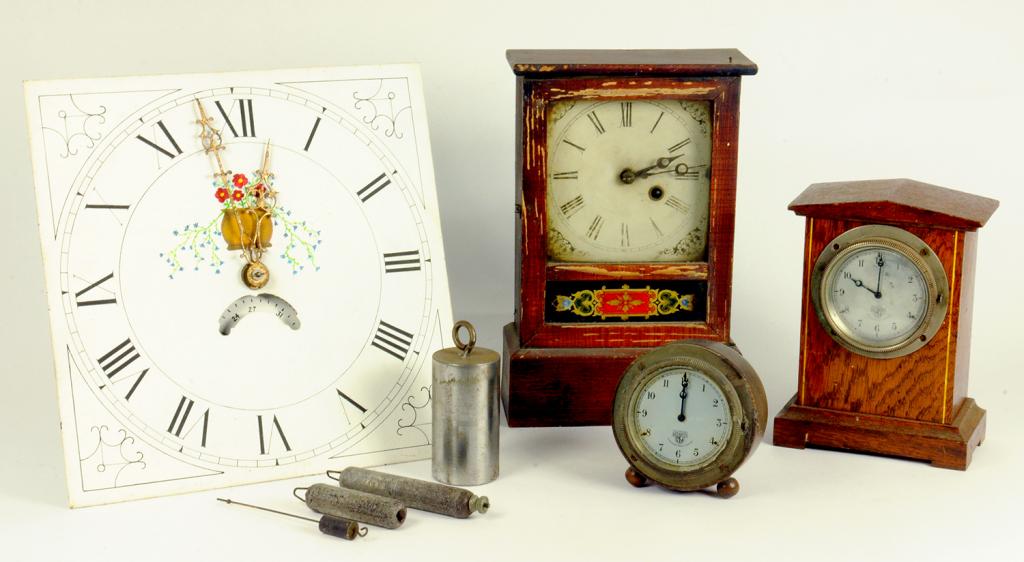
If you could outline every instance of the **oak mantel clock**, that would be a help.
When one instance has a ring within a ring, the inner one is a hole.
[[[502,396],[510,426],[590,425],[610,423],[615,389],[624,370],[642,352],[670,341],[693,337],[729,343],[730,301],[734,228],[740,76],[756,73],[757,67],[738,50],[605,51],[507,51],[517,84],[516,304],[514,322],[505,327]]]
[[[806,217],[805,252],[798,391],[774,422],[774,444],[801,449],[808,445],[926,460],[939,467],[965,470],[985,434],[985,413],[967,393],[977,233],[999,205],[995,200],[905,179],[812,184],[788,208]]]
[[[29,82],[26,91],[70,500],[76,507],[319,472],[326,466],[381,464],[429,457],[430,355],[450,334],[451,312],[422,94],[417,68],[408,65]]]

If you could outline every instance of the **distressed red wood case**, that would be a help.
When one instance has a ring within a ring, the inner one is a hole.
[[[757,67],[738,50],[610,51],[508,51],[507,58],[516,76],[516,286],[515,321],[504,327],[502,398],[509,426],[609,425],[615,388],[626,367],[644,350],[686,337],[731,342],[729,329],[735,207],[740,75],[756,73]],[[707,258],[699,262],[673,263],[570,263],[549,260],[547,249],[547,115],[552,103],[561,100],[708,100],[712,119]],[[657,287],[659,283],[697,282],[701,288],[699,296],[701,317],[653,322],[552,321],[545,310],[555,296],[550,291],[550,282],[575,282],[622,292],[622,287]]]

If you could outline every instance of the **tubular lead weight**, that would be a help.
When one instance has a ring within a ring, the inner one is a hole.
[[[470,322],[460,321],[453,326],[453,337],[456,347],[439,350],[433,354],[432,387],[433,404],[432,413],[432,474],[434,479],[445,484],[470,486],[484,484],[497,478],[499,469],[498,459],[499,447],[499,413],[498,396],[500,355],[492,350],[475,347],[476,333]],[[466,328],[470,340],[464,344],[459,335],[459,328]]]
[[[295,488],[293,494],[311,509],[319,513],[339,518],[349,519],[390,529],[400,528],[406,517],[406,506],[398,500],[324,484],[315,484],[307,488]],[[300,491],[304,492],[303,496],[298,495]]]
[[[488,497],[480,497],[467,490],[436,483],[354,467],[349,467],[341,471],[327,471],[328,477],[337,480],[341,487],[396,499],[413,508],[458,518],[466,518],[475,512],[485,513],[490,505]]]

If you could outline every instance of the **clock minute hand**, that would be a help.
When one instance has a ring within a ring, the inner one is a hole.
[[[878,266],[878,279],[876,285],[876,289],[874,293],[876,299],[880,299],[882,297],[881,290],[881,282],[882,270],[884,266],[885,262],[883,257],[881,253],[878,253],[876,263]]]
[[[684,374],[682,385],[682,388],[679,395],[681,400],[679,417],[677,417],[678,421],[683,422],[686,420],[685,411],[685,406],[686,400],[688,393],[688,377]]]

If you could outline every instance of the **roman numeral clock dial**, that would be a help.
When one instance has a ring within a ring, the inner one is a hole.
[[[552,103],[548,127],[550,153],[548,161],[548,251],[552,260],[572,262],[627,262],[698,261],[704,259],[707,243],[710,156],[711,152],[709,103],[701,101],[669,100],[650,100],[585,102],[565,101]]]
[[[330,464],[377,464],[429,455],[429,352],[442,345],[441,337],[450,331],[451,313],[420,88],[416,70],[405,67],[266,72],[36,83],[26,89],[39,111],[30,111],[37,174],[41,223],[47,266],[63,426],[72,504],[85,505],[317,472]],[[47,132],[59,113],[78,115],[84,136],[63,138]],[[259,244],[258,262],[274,273],[257,286],[243,282],[238,270],[253,265],[250,251]]]

